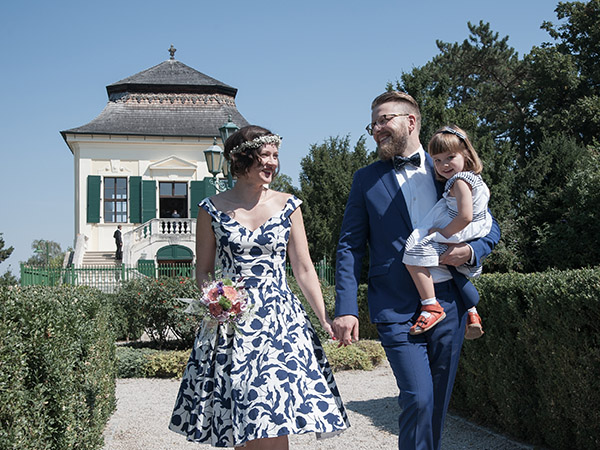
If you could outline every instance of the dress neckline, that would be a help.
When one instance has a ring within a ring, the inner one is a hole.
[[[294,195],[291,195],[286,201],[284,205],[280,210],[270,217],[259,226],[254,229],[249,228],[251,227],[246,226],[235,219],[228,214],[216,208],[216,207],[210,198],[206,199],[215,212],[217,212],[221,215],[226,217],[233,222],[242,228],[248,231],[252,234],[261,229],[266,225],[272,220],[281,216],[283,212],[287,209],[290,203],[295,197]]]

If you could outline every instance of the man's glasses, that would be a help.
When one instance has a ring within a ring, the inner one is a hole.
[[[376,121],[371,123],[365,127],[366,130],[369,135],[373,135],[373,131],[375,127],[376,126],[381,127],[380,128],[387,124],[389,121],[396,117],[401,116],[409,116],[409,114],[407,113],[398,113],[396,114],[385,114],[379,117]]]

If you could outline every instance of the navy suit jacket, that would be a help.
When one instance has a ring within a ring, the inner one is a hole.
[[[368,290],[368,302],[371,321],[377,323],[406,322],[412,318],[420,305],[418,292],[402,260],[406,240],[413,230],[408,210],[391,161],[378,161],[355,172],[345,212],[337,251],[336,274],[336,316],[348,314],[358,316],[357,291],[360,278],[362,261],[368,245],[370,258]],[[493,219],[492,231],[485,237],[469,242],[473,250],[477,266],[489,254],[500,239],[500,229]],[[479,295],[471,282],[453,268],[449,267],[460,293],[465,309],[478,304]],[[443,183],[436,181],[439,199],[443,192]],[[426,153],[426,162],[434,173],[432,160]]]

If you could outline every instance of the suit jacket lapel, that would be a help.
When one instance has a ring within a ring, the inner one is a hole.
[[[399,210],[402,219],[410,230],[412,230],[412,225],[409,214],[403,194],[399,186],[393,166],[390,161],[381,161],[381,164],[376,165],[380,177],[393,202]]]

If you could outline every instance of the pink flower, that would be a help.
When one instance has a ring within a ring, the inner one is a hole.
[[[217,302],[219,297],[218,288],[214,288],[208,291],[207,296],[211,302]]]
[[[224,294],[229,300],[233,301],[238,297],[238,293],[236,289],[234,287],[230,286],[224,286],[223,288]]]
[[[208,306],[210,313],[215,317],[216,317],[223,313],[223,310],[221,306],[217,303],[210,303]]]
[[[241,306],[240,303],[234,303],[230,309],[229,312],[232,314],[236,315],[240,314],[241,310]]]

